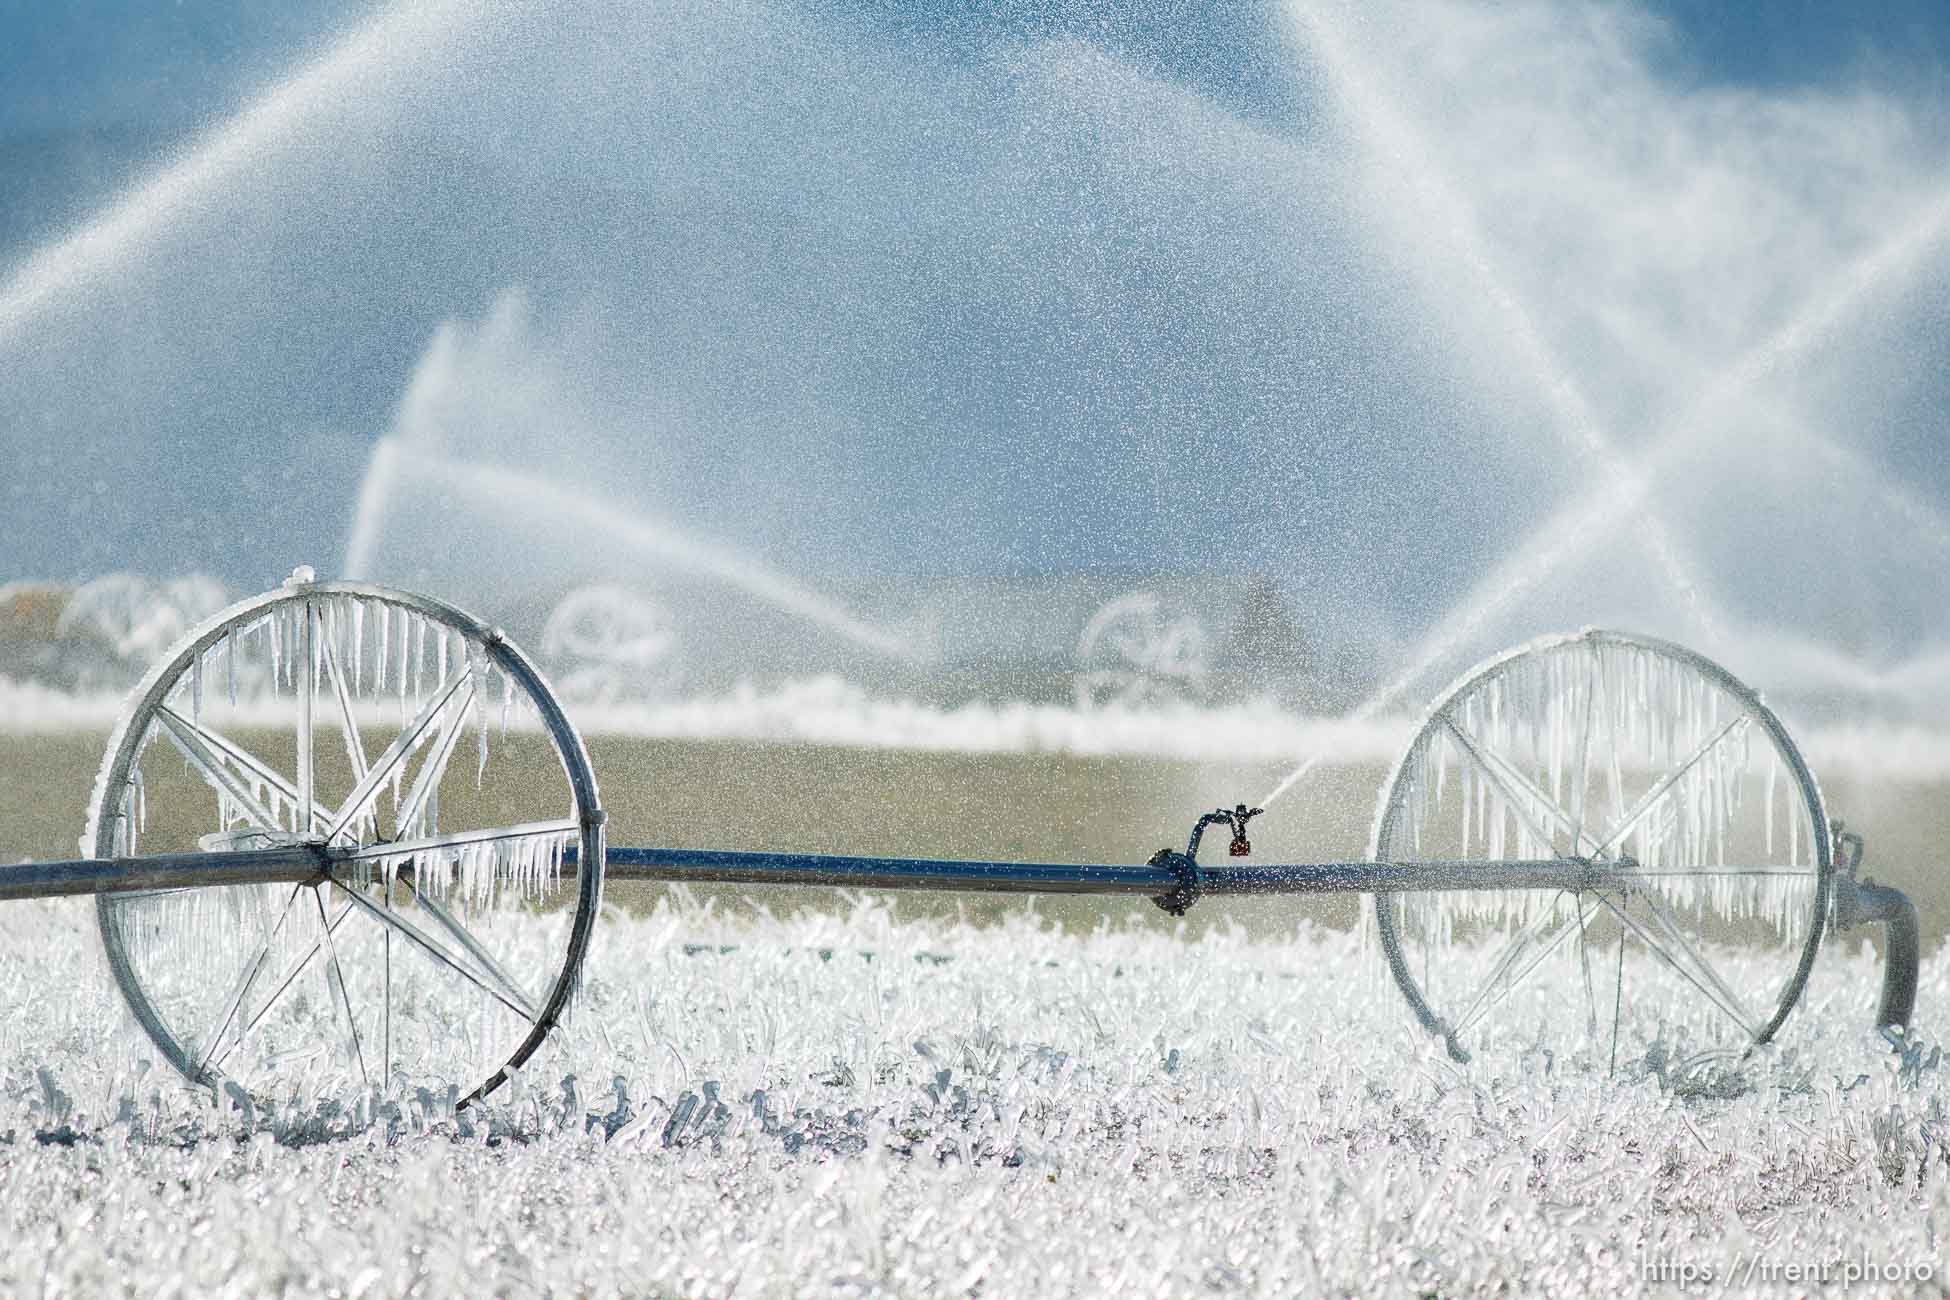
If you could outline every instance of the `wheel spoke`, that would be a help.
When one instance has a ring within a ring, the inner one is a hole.
[[[525,1008],[507,994],[461,963],[452,953],[407,920],[396,910],[382,909],[364,897],[355,887],[347,885],[335,877],[330,877],[332,885],[345,893],[348,899],[382,924],[396,931],[420,948],[430,957],[531,1023],[539,1018],[532,1008]]]
[[[323,640],[323,658],[326,672],[338,706],[342,736],[355,783],[366,777],[368,767],[361,732],[356,719],[351,697],[338,662],[332,636]]]
[[[288,965],[270,995],[249,1017],[228,1046],[208,1061],[210,1065],[220,1068],[229,1055],[257,1026],[274,1007],[285,992],[301,975],[323,946],[325,935],[321,934],[311,942],[306,951]],[[327,925],[325,934],[334,933],[353,909],[349,903]]]
[[[313,740],[316,687],[316,617],[311,600],[305,599],[300,604],[302,634],[294,651],[300,658],[298,678],[300,713],[296,752],[297,774],[297,826],[308,836],[315,830],[316,817],[313,808],[314,784],[314,761]]]
[[[383,858],[405,856],[475,844],[528,837],[575,833],[581,824],[574,819],[559,819],[501,827],[451,833],[428,837],[376,843],[349,850],[334,850],[329,856],[337,863],[367,861]]]
[[[349,999],[349,995],[330,923],[327,919],[322,898],[314,888],[313,895],[322,931],[322,937],[328,956],[328,983],[337,996],[338,1005],[344,1012],[355,1058],[358,1064],[362,1080],[369,1088],[370,1078],[365,1066],[356,1020]]]
[[[1571,919],[1560,914],[1554,898],[1552,905],[1512,938],[1499,955],[1490,974],[1450,1031],[1457,1035],[1463,1033],[1499,1002],[1567,939],[1574,929],[1571,920],[1575,918],[1575,929],[1581,932],[1588,918],[1597,911],[1596,904],[1588,912],[1575,900]],[[1534,946],[1536,950],[1529,962],[1512,975],[1511,970],[1527,949]],[[1540,946],[1536,941],[1548,937]]]
[[[1608,1077],[1615,1074],[1619,1031],[1622,1018],[1622,993],[1623,989],[1625,928],[1622,924],[1619,929],[1615,971],[1614,1015],[1610,1034],[1610,1056],[1608,1068]]]
[[[1702,761],[1735,732],[1750,721],[1750,714],[1742,713],[1731,720],[1656,783],[1621,820],[1618,824],[1609,830],[1591,856],[1601,856],[1619,845],[1660,802],[1683,776]]]
[[[1594,1040],[1597,1033],[1596,1004],[1588,947],[1588,917],[1581,915],[1578,930],[1578,957],[1587,1010],[1587,1032]],[[1582,909],[1582,893],[1578,897],[1578,906]]]
[[[231,800],[259,830],[275,833],[282,830],[273,816],[228,768],[203,740],[203,731],[163,705],[156,710],[163,732],[207,782]],[[253,761],[253,767],[264,766]]]
[[[217,754],[275,788],[284,796],[295,801],[296,789],[289,779],[241,745],[227,738],[224,734],[201,722],[192,722],[165,705],[157,708],[158,718],[188,730]]]
[[[1728,1002],[1708,984],[1719,984],[1717,977],[1701,978],[1700,974],[1690,970],[1668,951],[1622,906],[1601,895],[1605,905],[1631,933],[1733,1021],[1752,1042],[1758,1035],[1736,1002]],[[1691,950],[1681,939],[1680,946],[1690,954]],[[1702,963],[1701,970],[1711,970]]]
[[[1591,745],[1596,702],[1603,681],[1598,669],[1598,650],[1593,646],[1587,661],[1584,722],[1579,734],[1578,774],[1573,789],[1574,804],[1571,828],[1573,851],[1577,852],[1584,838],[1584,817],[1589,789]]]
[[[383,932],[382,960],[383,964],[382,974],[384,989],[383,1020],[382,1028],[383,1042],[383,1056],[382,1079],[389,1088],[393,1077],[391,1020],[392,1006],[392,951],[393,931],[389,928]],[[385,898],[385,910],[391,911],[390,889]]]
[[[1537,819],[1537,812],[1541,809],[1564,830],[1575,832],[1575,823],[1543,790],[1499,756],[1482,746],[1446,712],[1441,719],[1467,755],[1503,796],[1504,801],[1518,816],[1547,851],[1556,853],[1554,837]]]
[[[450,911],[419,889],[413,872],[409,871],[403,874],[418,906],[428,911],[435,919],[474,959],[483,971],[498,983],[505,994],[519,1004],[531,1022],[539,1018],[532,998]]]
[[[291,907],[303,885],[295,885],[274,926],[247,966],[240,973],[240,977],[226,1002],[218,1023],[204,1038],[205,1050],[198,1064],[198,1074],[202,1073],[208,1066],[212,1055],[234,1019],[269,956],[271,948],[287,922]]]
[[[193,724],[165,706],[158,709],[159,717],[166,712],[179,726],[194,727],[196,735],[215,752],[277,790],[282,797],[296,804],[298,796],[296,784],[243,747],[207,725]],[[330,816],[330,811],[315,800],[313,805],[315,816],[322,820]]]
[[[408,794],[395,817],[395,831],[404,834],[416,826],[425,810],[429,796],[437,789],[462,730],[467,712],[475,696],[474,687],[470,684],[446,714],[440,735],[424,759]]]
[[[469,671],[463,668],[437,689],[433,697],[407,727],[403,729],[358,783],[352,793],[336,812],[325,838],[328,842],[366,811],[396,767],[405,761],[406,756],[442,712],[454,693],[467,683]]]
[[[1758,1037],[1742,999],[1721,977],[1715,969],[1686,937],[1673,914],[1667,900],[1652,889],[1635,891],[1635,896],[1644,900],[1651,912],[1655,923],[1677,950],[1687,956],[1700,976],[1716,990],[1725,1007],[1751,1039]]]

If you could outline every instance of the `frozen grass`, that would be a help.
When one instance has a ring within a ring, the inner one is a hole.
[[[1416,1035],[1357,935],[1305,928],[1281,944],[1221,931],[1194,941],[1149,929],[1070,936],[1027,915],[994,926],[902,921],[864,900],[849,913],[735,920],[678,899],[639,919],[612,913],[599,934],[576,1020],[480,1112],[453,1113],[445,1080],[410,1078],[390,1096],[364,1095],[339,1073],[263,1108],[213,1101],[149,1066],[95,957],[89,907],[51,900],[0,909],[0,1152],[0,1294],[1089,1295],[1615,1293],[1677,1287],[1680,1270],[1760,1268],[1744,1295],[1808,1290],[1782,1273],[1794,1264],[1894,1268],[1934,1270],[1950,1200],[1950,1130],[1943,1073],[1917,1057],[1908,1071],[1866,1028],[1877,973],[1872,954],[1830,950],[1780,1046],[1739,1076],[1681,1076],[1653,1053],[1606,1072],[1528,1051],[1516,1031],[1461,1070]],[[1927,962],[1920,1006],[1943,1006],[1950,960]]]

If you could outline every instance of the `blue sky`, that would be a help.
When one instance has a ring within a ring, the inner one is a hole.
[[[164,128],[203,120],[277,77],[319,40],[346,28],[377,7],[376,0],[289,0],[272,6],[245,0],[193,0],[161,6],[136,0],[81,0],[55,6],[12,0],[0,12],[0,126],[11,132],[148,123]],[[1675,30],[1675,62],[1707,77],[1745,83],[1821,82],[1885,72],[1941,78],[1950,44],[1950,10],[1932,0],[1893,0],[1844,6],[1817,0],[1729,3],[1718,0],[1663,0],[1648,7]],[[1229,82],[1241,86],[1241,100],[1277,96],[1281,70],[1259,54],[1271,6],[1261,0],[1232,6],[1182,0],[1120,6],[1004,0],[978,5],[910,0],[826,0],[824,8],[858,14],[929,39],[978,43],[1006,34],[1020,39],[1062,34],[1099,42],[1217,90]]]
[[[2,267],[87,213],[155,161],[278,80],[322,44],[382,6],[380,0],[188,0],[161,6],[136,0],[77,0],[69,5],[7,0],[0,10],[0,260]],[[1291,65],[1267,34],[1276,6],[1268,0],[1222,5],[1180,0],[1124,5],[998,0],[976,6],[944,0],[822,0],[817,6],[931,43],[968,48],[1061,36],[1088,41],[1191,84],[1241,112],[1276,120],[1295,111]],[[1876,0],[1856,6],[1809,0],[1739,3],[1716,0],[1655,0],[1644,8],[1671,27],[1667,70],[1674,78],[1746,86],[1845,86],[1894,80],[1933,88],[1935,98],[1950,101],[1950,7],[1935,0]]]
[[[418,67],[411,50],[334,92],[327,138],[276,138],[121,251],[123,271],[78,270],[11,336],[14,474],[0,578],[207,568],[243,587],[271,578],[270,554],[339,555],[379,437],[546,464],[541,446],[495,430],[499,412],[551,391],[535,422],[587,430],[661,419],[659,437],[611,444],[585,431],[593,465],[643,498],[698,466],[671,516],[739,547],[811,569],[1249,568],[1273,571],[1298,593],[1379,605],[1412,634],[1500,558],[1499,515],[1536,515],[1591,468],[1578,445],[1643,444],[1683,401],[1688,357],[1737,356],[1821,283],[1809,264],[1866,255],[1933,185],[1950,81],[1950,8],[1935,3],[1444,6],[1444,21],[1342,21],[1382,109],[1343,119],[1351,90],[1296,50],[1285,5],[812,2],[804,5],[660,5],[473,25]],[[34,258],[182,159],[341,36],[398,11],[377,2],[26,5],[0,10],[0,278],[31,277]],[[1798,420],[1851,412],[1854,462],[1943,495],[1937,343],[1924,304],[1896,299],[1776,384]],[[1558,47],[1618,80],[1684,158],[1594,157],[1618,131],[1500,71]],[[1676,215],[1702,263],[1591,264],[1633,249],[1642,205]],[[1857,620],[1916,636],[1900,570],[1872,568]],[[468,366],[524,377],[458,428],[428,392],[480,380]],[[1435,181],[1386,196],[1398,143],[1376,132],[1398,110]],[[1754,560],[1731,579],[1747,618],[1792,616],[1760,597],[1780,576]],[[1464,241],[1439,257],[1391,212],[1449,230],[1461,195]],[[1778,222],[1757,253],[1723,219],[1744,204]],[[1132,520],[1181,506],[1210,528],[1148,528]],[[1473,490],[1415,465],[1462,454]],[[1474,116],[1523,147],[1444,134]],[[1554,367],[1578,381],[1585,418],[1552,395]],[[1704,506],[1687,545],[1729,544]],[[1545,159],[1578,190],[1555,211]],[[1716,114],[1745,157],[1715,159]]]

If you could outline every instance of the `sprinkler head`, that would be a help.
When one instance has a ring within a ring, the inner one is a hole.
[[[1229,817],[1234,833],[1229,849],[1229,855],[1235,857],[1250,856],[1251,846],[1246,834],[1247,824],[1251,818],[1264,811],[1260,808],[1249,808],[1243,803],[1239,803]]]

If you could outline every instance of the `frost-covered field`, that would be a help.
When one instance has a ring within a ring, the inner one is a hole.
[[[1778,1049],[1738,1079],[1681,1078],[1654,1054],[1605,1069],[1524,1051],[1524,1026],[1463,1070],[1415,1035],[1357,934],[1307,928],[1276,944],[1222,931],[1193,940],[1149,928],[1068,936],[1027,914],[994,926],[901,921],[864,900],[850,913],[734,921],[679,900],[640,918],[613,912],[597,937],[581,1009],[568,1030],[483,1111],[454,1114],[441,1080],[411,1079],[391,1097],[364,1096],[339,1066],[266,1111],[217,1104],[146,1064],[96,957],[88,906],[49,901],[0,908],[0,1132],[0,1294],[747,1295],[1614,1294],[1642,1289],[1806,1293],[1799,1270],[1827,1266],[1832,1290],[1867,1269],[1908,1271],[1890,1292],[1938,1291],[1939,1230],[1950,1220],[1950,1128],[1943,1070],[1905,1069],[1865,1028],[1878,974],[1872,954],[1830,949]],[[1950,962],[1927,962],[1920,1006],[1944,1006]],[[1673,1008],[1627,1006],[1627,1019],[1671,1016]]]

